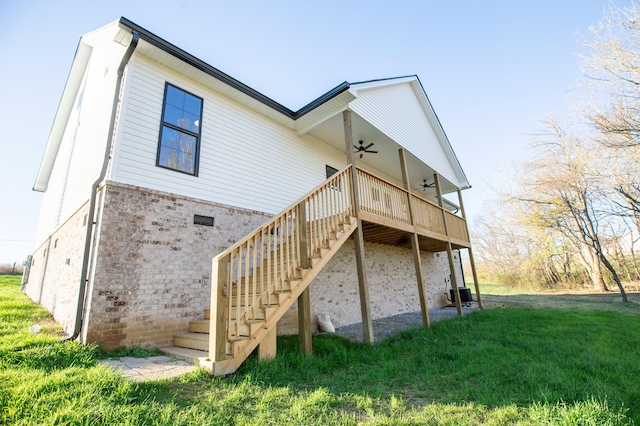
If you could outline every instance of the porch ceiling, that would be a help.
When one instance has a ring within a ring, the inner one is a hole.
[[[411,234],[405,231],[370,222],[363,221],[363,235],[365,241],[375,243],[407,248],[411,248]],[[420,250],[430,252],[441,252],[447,250],[446,241],[427,237],[420,235],[419,240]],[[458,245],[452,242],[452,249],[466,248],[464,246]]]
[[[364,169],[387,179],[402,187],[402,175],[398,152],[400,145],[363,118],[357,114],[352,112],[352,125],[355,145],[360,140],[364,141],[365,146],[371,143],[376,144],[370,149],[378,151],[378,154],[365,153],[362,159],[356,154],[356,164]],[[410,152],[405,150],[407,165],[409,173],[410,186],[413,192],[422,197],[435,200],[436,194],[435,188],[428,188],[423,191],[423,182],[425,178],[428,184],[433,183],[434,170],[416,157]],[[342,113],[333,116],[312,129],[308,133],[341,151],[345,149],[344,127]],[[441,175],[441,186],[444,194],[455,192],[459,188]]]

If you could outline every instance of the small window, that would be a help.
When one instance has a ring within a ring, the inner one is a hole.
[[[199,225],[213,227],[214,225],[214,219],[215,218],[206,216],[198,215],[194,215],[194,224]]]
[[[203,103],[202,99],[191,94],[166,82],[161,125],[156,165],[162,167],[197,176],[201,131],[201,123]]]
[[[335,168],[328,165],[326,165],[326,178],[328,179],[332,176],[338,173],[338,169]],[[340,191],[341,185],[341,179],[338,179],[336,183],[331,185],[331,188]]]
[[[326,165],[326,176],[327,180],[329,178],[338,172],[338,169],[332,167],[328,165]]]

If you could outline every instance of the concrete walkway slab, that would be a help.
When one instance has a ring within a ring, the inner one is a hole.
[[[197,367],[193,363],[165,356],[154,356],[152,357],[144,358],[124,357],[101,360],[100,363],[108,366],[112,369],[121,373],[125,378],[138,382],[171,378],[194,371]]]

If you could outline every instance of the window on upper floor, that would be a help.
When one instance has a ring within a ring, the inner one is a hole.
[[[198,170],[203,100],[166,82],[156,165],[192,175],[197,176]]]

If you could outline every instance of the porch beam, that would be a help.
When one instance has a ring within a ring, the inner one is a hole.
[[[454,290],[456,307],[459,316],[463,316],[463,312],[457,280],[451,242],[450,238],[447,238],[447,242],[446,242],[448,259],[450,268],[451,282],[452,287]],[[441,188],[439,177],[438,173],[434,173],[434,177],[439,205],[441,209],[442,213],[445,235],[449,236],[447,224],[447,220]]]
[[[298,315],[299,337],[299,342],[300,350],[303,354],[310,355],[312,354],[312,336],[311,325],[310,302],[310,290],[308,285],[298,298]]]
[[[430,321],[428,313],[428,307],[424,283],[424,278],[419,243],[419,235],[414,231],[411,237],[412,252],[416,271],[416,276],[421,310],[422,322],[424,326],[429,327],[430,325]],[[408,209],[411,225],[415,228],[415,224],[409,175],[405,157],[404,148],[399,148],[399,157],[402,173],[403,182],[404,186],[407,191],[408,205]]]
[[[465,224],[467,233],[467,236],[469,240],[469,247],[467,248],[473,277],[478,307],[481,309],[483,309],[482,301],[479,286],[479,282],[476,269],[474,260],[473,253],[470,241],[470,236],[462,195],[461,190],[457,190],[458,197],[460,210],[462,218],[465,220]]]
[[[352,185],[351,190],[353,207],[356,214],[357,226],[354,232],[354,237],[360,301],[361,312],[363,331],[363,342],[372,344],[374,340],[369,298],[364,249],[364,242],[362,222],[359,216],[360,209],[357,168],[355,163],[352,122],[351,111],[347,109],[343,113],[343,119],[345,135],[345,147],[347,163],[351,165],[351,181]]]

